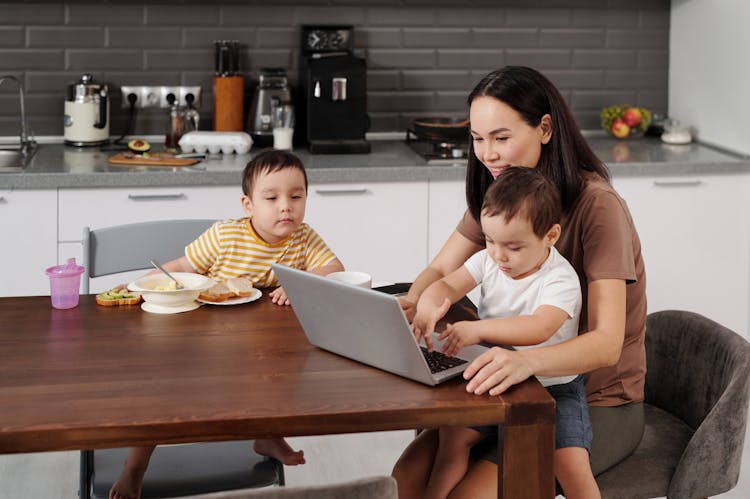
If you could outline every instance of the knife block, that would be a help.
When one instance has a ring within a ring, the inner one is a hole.
[[[214,76],[213,81],[214,107],[214,131],[243,131],[244,89],[243,76]]]

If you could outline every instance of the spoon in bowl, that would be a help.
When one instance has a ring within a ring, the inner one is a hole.
[[[176,289],[182,289],[185,287],[168,272],[157,262],[154,260],[150,260],[150,262],[153,266],[159,270],[176,283]]]

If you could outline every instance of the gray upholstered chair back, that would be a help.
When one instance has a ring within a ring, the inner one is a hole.
[[[89,278],[134,270],[150,268],[150,260],[154,259],[163,263],[181,256],[180,250],[195,239],[213,224],[214,220],[202,219],[188,219],[184,220],[163,220],[121,225],[92,230],[84,226],[82,238],[83,246],[83,264],[85,271],[82,277],[82,293],[89,293]]]
[[[645,427],[643,437],[634,452],[618,464],[595,477],[604,499],[624,499],[660,497],[692,499],[717,495],[733,488],[738,482],[748,416],[748,401],[750,394],[750,345],[745,339],[710,319],[691,312],[670,310],[652,313],[648,316],[645,345],[647,360],[644,413]]]
[[[684,422],[695,432],[683,453],[669,485],[668,497],[708,497],[728,490],[737,485],[747,423],[750,386],[750,345],[743,337],[707,318],[695,313],[672,310],[652,313],[648,316],[646,342],[648,372],[646,378],[645,399],[647,403],[670,413]]]
[[[398,499],[396,480],[388,476],[375,476],[344,483],[327,485],[288,487],[277,487],[258,490],[240,490],[190,496],[186,496],[180,499],[326,499]]]

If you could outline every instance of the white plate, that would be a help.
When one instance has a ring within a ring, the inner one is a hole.
[[[142,310],[153,313],[162,314],[171,314],[185,312],[190,311],[196,309],[202,305],[194,301],[184,305],[175,307],[170,307],[159,305],[149,302],[144,301],[141,305]]]
[[[237,305],[252,302],[262,297],[262,293],[258,288],[254,288],[250,296],[246,297],[241,297],[231,298],[224,301],[218,302],[214,302],[208,301],[198,298],[197,300],[202,303],[210,305]]]

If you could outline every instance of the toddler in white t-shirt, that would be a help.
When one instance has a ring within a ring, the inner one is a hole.
[[[481,215],[481,224],[486,240],[486,249],[475,254],[461,267],[428,287],[420,297],[412,325],[417,339],[423,338],[432,350],[431,334],[438,320],[443,317],[451,305],[476,286],[481,284],[481,296],[478,306],[479,321],[462,321],[447,325],[439,339],[444,340],[443,353],[453,355],[466,346],[483,342],[523,349],[560,343],[577,335],[582,301],[579,279],[573,267],[553,246],[561,234],[560,220],[561,206],[557,188],[536,169],[523,167],[507,167],[495,180],[485,195]],[[556,437],[555,472],[564,492],[571,497],[600,497],[589,463],[592,433],[582,375],[538,378],[556,400]],[[445,498],[467,472],[471,447],[489,434],[496,432],[497,427],[445,427],[439,429],[438,449],[425,494],[425,498]]]

